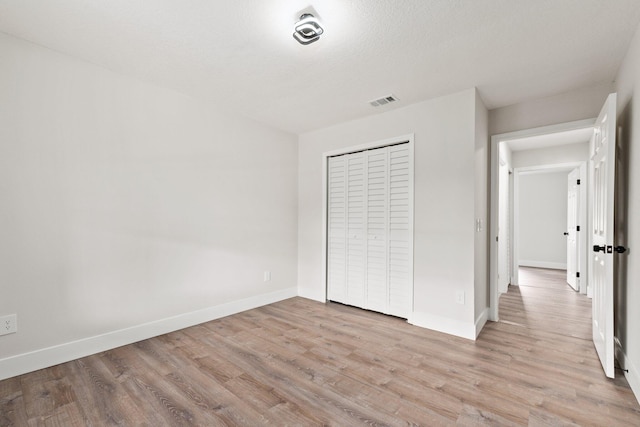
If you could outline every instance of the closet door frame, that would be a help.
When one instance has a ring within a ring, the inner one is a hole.
[[[328,163],[330,157],[390,146],[404,143],[408,143],[408,147],[411,160],[411,168],[412,176],[415,177],[414,166],[414,133],[396,137],[339,149],[323,153],[322,158],[322,171],[323,201],[322,218],[323,228],[322,251],[323,255],[322,260],[322,280],[324,284],[323,291],[323,299],[326,303],[328,294],[328,230]],[[409,210],[411,231],[411,239],[412,255],[410,260],[411,282],[411,312],[413,312],[414,300],[413,266],[414,240],[413,236],[415,227],[414,226],[414,178],[410,182],[411,205]]]

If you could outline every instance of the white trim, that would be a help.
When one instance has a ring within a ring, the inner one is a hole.
[[[581,120],[557,124],[522,130],[500,134],[492,135],[492,143],[494,142],[494,138],[500,142],[523,138],[538,136],[575,130],[589,128],[594,126],[596,118],[590,118]]]
[[[341,155],[388,146],[408,141],[410,153],[412,174],[414,173],[414,144],[415,134],[413,133],[377,141],[338,149],[322,153],[322,225],[323,229],[322,246],[322,262],[321,277],[324,289],[320,292],[310,292],[311,298],[317,301],[327,302],[327,230],[328,210],[327,202],[328,194],[327,181],[328,159],[329,157]],[[414,214],[414,186],[415,174],[414,178],[410,184],[411,203],[409,220],[412,225],[413,234],[415,233]],[[412,310],[414,303],[414,284],[412,279],[412,300],[411,304]],[[410,268],[413,280],[413,257]],[[415,240],[414,236],[412,236],[412,245]]]
[[[322,153],[325,160],[329,157],[352,153],[367,150],[384,147],[404,142],[408,142],[413,145],[414,138],[414,133],[408,134],[367,143],[360,144],[355,146],[346,147]],[[324,170],[326,174],[326,168]]]
[[[476,340],[476,332],[477,324],[470,322],[465,322],[445,317],[422,312],[413,312],[408,321],[408,323],[421,327],[471,340]]]
[[[489,285],[490,289],[489,310],[489,320],[495,321],[499,320],[499,295],[497,275],[498,274],[497,245],[496,239],[498,227],[498,158],[499,154],[498,145],[501,142],[506,142],[510,140],[526,137],[542,135],[591,127],[595,124],[595,119],[586,119],[577,121],[559,124],[494,135],[491,136],[490,151],[491,164],[490,177],[491,187],[489,241],[491,242],[490,249],[490,278]]]
[[[542,268],[550,269],[565,270],[567,269],[567,263],[560,263],[544,261],[528,260],[519,260],[518,263],[519,266],[527,267]]]
[[[56,365],[149,338],[213,320],[297,296],[297,288],[293,287],[222,304],[187,313],[83,339],[0,359],[0,380]]]
[[[485,308],[480,314],[475,323],[475,338],[477,338],[488,320],[489,310],[489,308]]]
[[[517,173],[521,175],[542,174],[548,173],[563,172],[569,172],[576,168],[579,168],[581,165],[586,163],[586,161],[577,161],[575,162],[570,162],[553,164],[537,165],[538,166],[519,167],[514,169],[514,173]]]
[[[614,338],[615,346],[615,357],[618,361],[621,367],[627,370],[624,374],[631,389],[635,396],[637,401],[640,403],[640,371],[626,355],[618,338],[616,337]]]

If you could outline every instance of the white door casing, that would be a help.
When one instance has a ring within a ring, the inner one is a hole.
[[[580,189],[579,187],[580,171],[578,167],[568,174],[567,209],[567,226],[566,231],[567,241],[566,245],[567,255],[567,283],[575,290],[579,290],[579,283],[576,274],[578,271],[579,256],[578,252],[579,244],[579,235],[577,229],[579,221],[579,205]]]
[[[592,224],[591,229],[593,249],[591,256],[591,275],[590,280],[593,285],[592,313],[593,321],[593,338],[594,344],[606,375],[611,378],[615,377],[614,366],[613,290],[614,286],[614,221],[616,146],[615,136],[616,126],[616,94],[610,94],[601,111],[596,122],[593,136],[591,142],[591,154],[590,165],[592,181]]]

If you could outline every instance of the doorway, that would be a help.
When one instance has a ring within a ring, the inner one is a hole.
[[[586,190],[586,161],[578,163],[515,168],[513,232],[514,259],[513,284],[519,284],[519,267],[531,267],[561,270],[565,272],[565,281],[576,290],[586,294],[587,279],[586,270],[587,242],[585,238],[587,205]]]
[[[490,249],[490,302],[489,319],[495,321],[499,320],[499,299],[504,290],[499,277],[500,271],[504,272],[506,263],[512,285],[519,283],[518,265],[519,261],[518,233],[515,225],[518,217],[517,206],[519,175],[525,173],[538,173],[564,169],[566,173],[579,166],[588,159],[588,142],[593,132],[595,119],[590,119],[492,136],[491,143],[491,238],[494,242]],[[513,171],[513,186],[500,182],[500,177],[510,177],[501,170],[501,163],[506,163],[506,168]],[[505,197],[501,188],[513,188],[506,196],[509,200],[501,202],[501,197]],[[583,283],[589,282],[585,272],[581,278]],[[510,211],[509,218],[501,217],[501,213]],[[508,245],[500,244],[500,239],[507,240]],[[517,154],[520,152],[527,152],[526,156]]]

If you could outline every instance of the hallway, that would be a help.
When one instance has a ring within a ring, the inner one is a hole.
[[[512,347],[510,364],[516,376],[522,375],[524,369],[532,369],[526,373],[544,381],[546,385],[555,384],[544,393],[554,397],[542,404],[544,416],[537,419],[530,418],[530,425],[624,425],[628,423],[639,425],[640,408],[622,372],[617,368],[615,380],[605,377],[592,340],[591,319],[591,299],[573,290],[566,282],[566,271],[538,268],[520,267],[519,272],[520,286],[509,286],[508,292],[501,295],[499,307],[500,321],[490,325],[480,334],[479,342],[491,339],[495,329],[504,333],[508,341],[503,343]],[[560,397],[564,392],[569,395]]]
[[[500,296],[500,321],[552,333],[588,340],[592,340],[591,319],[591,299],[586,296],[574,291],[566,282],[566,271],[539,268],[521,267],[519,271],[520,286],[510,286],[508,292]]]

